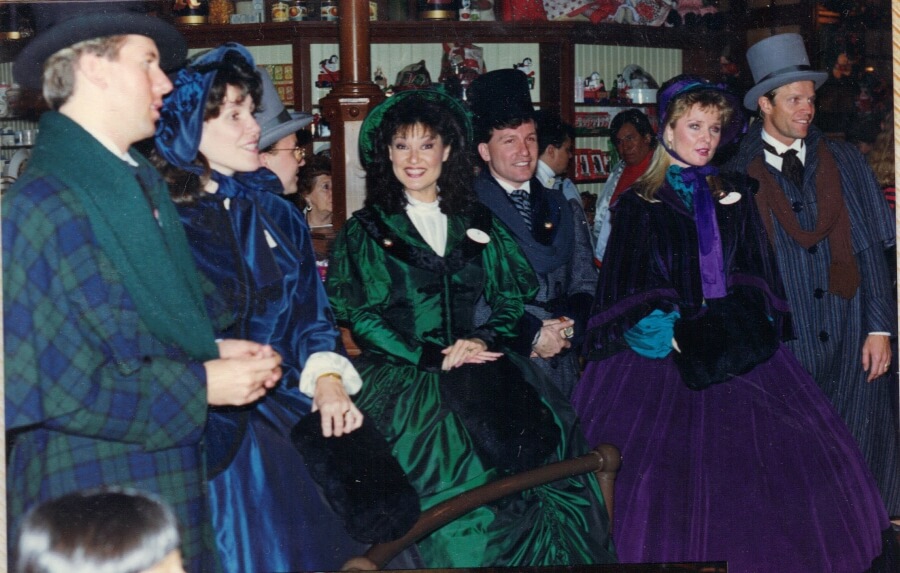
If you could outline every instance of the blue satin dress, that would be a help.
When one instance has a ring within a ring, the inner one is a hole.
[[[276,176],[265,169],[238,180],[213,174],[220,189],[192,204],[178,206],[198,267],[217,289],[206,300],[211,316],[222,317],[217,337],[247,339],[270,344],[282,355],[284,375],[280,384],[263,399],[249,407],[211,409],[206,433],[210,504],[219,555],[224,572],[253,572],[337,570],[349,557],[363,553],[365,546],[351,539],[321,496],[290,439],[290,429],[311,409],[311,399],[298,391],[299,374],[308,357],[316,351],[340,351],[340,340],[316,266],[309,231],[298,210],[268,189],[280,189]]]

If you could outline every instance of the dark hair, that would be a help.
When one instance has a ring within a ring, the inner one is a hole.
[[[557,113],[542,113],[538,114],[537,124],[538,146],[540,155],[544,153],[548,146],[552,145],[557,148],[561,148],[567,139],[574,143],[576,136],[575,127],[563,121]]]
[[[204,122],[219,116],[227,93],[228,86],[237,87],[241,92],[239,102],[250,96],[255,106],[260,104],[262,97],[262,83],[258,72],[244,57],[234,50],[227,51],[221,61],[210,65],[208,71],[214,70],[216,75],[204,101]],[[169,186],[170,194],[175,203],[191,203],[204,196],[204,188],[211,176],[211,169],[206,158],[199,151],[193,163],[203,169],[200,175],[186,171],[169,164],[159,153],[154,151],[150,155],[150,159],[160,171]],[[198,70],[204,70],[202,65]]]
[[[614,145],[618,144],[616,135],[621,128],[626,124],[631,124],[642,137],[649,135],[651,139],[649,148],[654,149],[657,143],[656,136],[648,117],[642,112],[636,109],[627,109],[615,115],[610,125],[610,136]]]
[[[40,504],[29,511],[24,520],[18,540],[16,573],[136,573],[156,565],[181,544],[177,521],[171,509],[162,502],[144,493],[123,488],[105,488],[69,494]]]
[[[307,159],[305,165],[300,168],[298,178],[298,195],[307,195],[312,192],[316,178],[321,175],[330,175],[332,171],[330,157],[316,155]]]
[[[485,143],[490,140],[495,130],[516,129],[529,122],[534,122],[537,127],[537,118],[531,114],[526,116],[510,118],[503,118],[496,120],[486,120],[477,118],[474,122],[474,138],[476,144]]]
[[[448,106],[425,97],[420,97],[414,94],[398,102],[385,112],[380,124],[374,131],[374,145],[372,161],[368,164],[366,176],[367,189],[365,206],[378,206],[388,213],[403,213],[407,200],[402,185],[394,173],[388,151],[394,137],[418,126],[439,137],[444,145],[451,147],[448,159],[444,163],[437,183],[441,211],[446,214],[457,214],[467,212],[475,201],[472,188],[474,173],[465,127],[456,113]]]
[[[330,175],[332,171],[330,157],[319,155],[314,155],[306,159],[306,163],[299,168],[298,179],[297,192],[286,196],[289,200],[302,210],[306,208],[307,204],[306,197],[311,193],[314,188],[316,180],[320,175]]]

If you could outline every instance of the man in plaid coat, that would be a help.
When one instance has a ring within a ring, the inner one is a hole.
[[[269,347],[237,339],[217,343],[203,304],[203,287],[164,182],[148,162],[129,146],[153,134],[163,96],[173,88],[162,69],[180,64],[186,55],[185,41],[175,29],[158,19],[137,11],[137,3],[56,4],[49,8],[34,7],[39,34],[22,51],[13,67],[16,80],[25,88],[42,90],[51,110],[41,116],[39,136],[26,172],[2,199],[6,427],[9,450],[7,494],[10,539],[14,539],[24,513],[38,502],[77,490],[108,485],[128,486],[156,493],[173,506],[184,530],[182,552],[189,572],[217,570],[207,506],[202,437],[209,405],[240,406],[259,399],[280,377],[280,357]]]

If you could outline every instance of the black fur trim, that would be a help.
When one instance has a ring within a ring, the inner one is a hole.
[[[344,436],[325,438],[322,433],[320,412],[315,412],[305,416],[292,430],[291,437],[295,447],[299,450],[312,477],[322,488],[326,498],[352,538],[364,543],[379,543],[397,539],[409,531],[421,515],[418,495],[397,461],[392,455],[384,437],[367,416],[360,428]]]
[[[353,217],[359,221],[363,228],[375,241],[392,255],[409,265],[439,274],[454,274],[464,267],[470,261],[480,255],[486,245],[475,241],[467,237],[463,240],[449,253],[442,257],[436,254],[433,250],[420,248],[410,244],[399,237],[387,224],[376,209],[365,208],[354,213]],[[475,204],[469,227],[477,229],[489,234],[491,225],[492,213],[485,207]]]
[[[431,373],[439,373],[443,362],[444,356],[442,352],[443,348],[435,343],[427,342],[422,344],[422,353],[419,360],[418,367],[421,369]]]
[[[521,372],[505,356],[496,361],[483,364],[467,364],[441,374],[439,389],[443,404],[459,418],[471,436],[475,450],[484,463],[506,472],[517,473],[540,466],[557,447],[560,439],[560,431],[549,408],[542,401],[538,393],[522,376]]]
[[[754,301],[735,294],[731,294],[724,298],[707,300],[708,311],[697,318],[689,320],[679,319],[674,325],[674,337],[681,351],[674,351],[673,358],[686,385],[691,389],[700,390],[750,371],[757,365],[767,360],[776,352],[779,343],[774,328],[759,305]]]

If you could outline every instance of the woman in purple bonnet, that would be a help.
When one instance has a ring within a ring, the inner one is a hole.
[[[658,145],[648,170],[615,206],[615,221],[601,272],[587,340],[588,364],[572,399],[590,443],[610,442],[621,448],[623,461],[616,485],[615,542],[622,562],[727,561],[729,573],[782,571],[801,572],[895,570],[889,539],[880,533],[889,527],[886,511],[854,440],[814,381],[781,342],[792,337],[791,317],[769,245],[751,197],[753,180],[721,175],[710,164],[718,146],[734,139],[744,127],[738,100],[723,88],[696,77],[681,75],[660,88]]]

